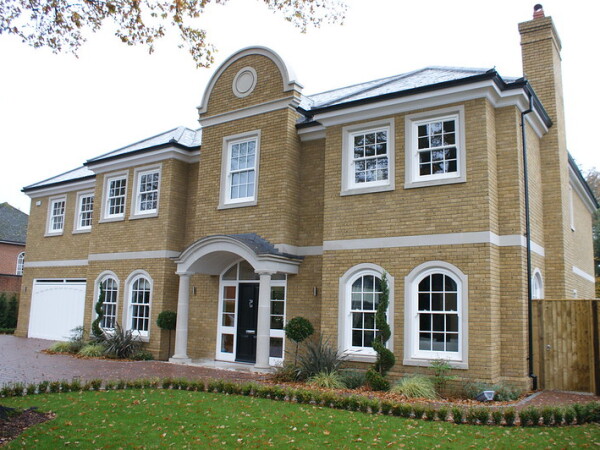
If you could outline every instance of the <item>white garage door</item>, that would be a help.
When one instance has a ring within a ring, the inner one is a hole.
[[[85,295],[86,284],[84,280],[61,279],[59,280],[35,280],[33,285],[28,335],[29,337],[53,340],[67,340],[71,335],[74,328],[83,326]]]

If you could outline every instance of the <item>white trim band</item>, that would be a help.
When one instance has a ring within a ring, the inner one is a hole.
[[[57,260],[55,261],[35,261],[25,262],[24,265],[25,268],[32,268],[55,267],[65,267],[84,266],[88,266],[88,260]]]
[[[595,277],[591,275],[579,268],[573,265],[572,269],[573,273],[586,280],[592,283],[595,283]]]
[[[404,247],[451,245],[478,244],[491,244],[502,247],[515,246],[519,246],[526,247],[526,240],[524,236],[518,235],[510,235],[500,236],[490,231],[485,231],[481,232],[454,233],[408,236],[339,240],[324,241],[323,246],[323,251],[350,250]],[[531,248],[533,252],[545,257],[544,248],[539,245],[532,242]]]
[[[180,252],[168,250],[158,250],[156,251],[126,252],[118,253],[112,253],[90,254],[89,257],[89,261],[102,261],[121,260],[144,259],[151,259],[174,258],[179,257]]]

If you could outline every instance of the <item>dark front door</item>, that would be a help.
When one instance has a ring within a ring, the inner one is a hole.
[[[239,287],[238,308],[237,340],[236,361],[255,363],[256,358],[257,316],[258,312],[259,284],[255,283],[240,283]]]

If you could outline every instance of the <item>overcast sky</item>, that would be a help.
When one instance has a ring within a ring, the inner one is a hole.
[[[155,53],[150,56],[143,47],[128,47],[118,42],[109,29],[90,37],[77,59],[71,55],[55,55],[44,49],[31,49],[12,37],[0,36],[0,152],[0,203],[5,201],[29,213],[29,198],[19,191],[23,187],[80,166],[90,158],[181,125],[197,128],[197,107],[210,76],[222,61],[241,48],[258,45],[270,47],[280,54],[294,70],[306,95],[434,65],[487,68],[495,67],[502,76],[522,76],[518,23],[531,19],[535,1],[517,0],[350,0],[345,25],[329,26],[303,34],[255,0],[232,0],[225,6],[213,5],[200,22],[208,31],[208,38],[220,49],[212,69],[196,69],[191,57],[172,40],[159,44]],[[552,16],[562,41],[563,78],[566,108],[568,148],[584,171],[600,165],[600,152],[594,124],[600,96],[597,86],[599,36],[600,0],[545,0],[543,4],[546,15]]]

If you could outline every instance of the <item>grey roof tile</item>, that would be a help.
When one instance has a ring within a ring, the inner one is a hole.
[[[0,204],[0,241],[4,241],[25,244],[27,231],[28,219],[28,215],[7,203],[5,202]]]

